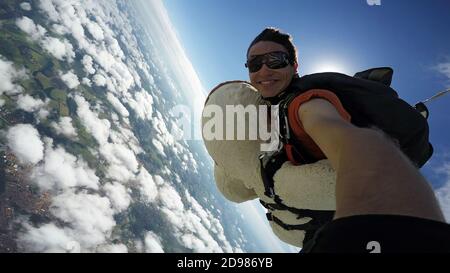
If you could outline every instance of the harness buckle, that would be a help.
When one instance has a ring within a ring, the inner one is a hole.
[[[266,212],[266,217],[268,221],[273,221],[273,217],[272,213],[268,212],[267,214]]]

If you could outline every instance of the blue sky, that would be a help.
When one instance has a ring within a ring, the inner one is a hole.
[[[450,87],[450,0],[413,1],[407,0],[381,0],[380,6],[369,6],[365,0],[303,0],[299,1],[229,0],[225,1],[197,0],[188,1],[176,0],[164,0],[164,5],[180,42],[186,54],[197,74],[206,92],[221,82],[236,79],[248,80],[248,75],[244,66],[246,50],[253,38],[268,26],[277,27],[292,35],[299,51],[300,75],[329,70],[350,74],[373,67],[382,66],[392,66],[395,72],[392,86],[406,102],[413,104],[430,96],[439,91]],[[450,128],[450,94],[429,104],[430,116],[430,139],[435,149],[434,157],[420,170],[433,185],[449,222],[450,220]]]

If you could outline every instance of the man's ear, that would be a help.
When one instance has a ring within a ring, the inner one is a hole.
[[[296,62],[295,61],[293,65],[295,70],[296,72],[298,68],[298,63]]]

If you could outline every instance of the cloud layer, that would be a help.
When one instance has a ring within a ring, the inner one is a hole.
[[[35,41],[39,41],[40,44],[46,51],[59,60],[67,60],[69,63],[72,62],[75,55],[73,48],[69,41],[66,39],[61,40],[57,38],[53,37],[47,35],[47,30],[40,25],[35,24],[33,20],[28,17],[24,16],[16,20],[16,25],[24,32],[29,35],[30,38]]]
[[[447,222],[450,223],[450,163],[448,160],[447,162],[443,162],[441,166],[435,170],[437,173],[442,174],[445,176],[445,181],[446,181],[443,186],[437,189],[436,189],[435,193],[445,217]]]
[[[0,97],[4,93],[11,95],[20,93],[24,90],[20,85],[16,84],[17,80],[25,78],[26,74],[24,70],[19,70],[14,67],[13,63],[7,60],[0,54]]]
[[[59,134],[61,134],[69,138],[73,138],[77,136],[77,133],[72,123],[72,118],[70,117],[60,117],[59,122],[52,122],[51,125],[56,131]]]
[[[72,154],[73,148],[65,147],[59,140],[42,135],[30,124],[18,124],[8,130],[8,146],[23,164],[33,164],[30,179],[41,191],[51,194],[50,212],[53,220],[47,224],[34,225],[25,214],[20,220],[22,227],[18,240],[21,250],[36,252],[126,252],[132,249],[145,252],[164,252],[165,238],[150,229],[137,236],[133,242],[117,243],[117,235],[113,235],[117,225],[114,216],[125,212],[136,202],[152,204],[171,225],[166,227],[180,245],[195,252],[223,252],[242,251],[241,247],[233,247],[227,239],[219,219],[208,209],[202,206],[184,187],[180,177],[187,174],[198,174],[198,164],[188,145],[183,141],[177,141],[168,130],[175,123],[164,112],[171,102],[166,101],[155,79],[166,82],[175,91],[175,85],[162,60],[148,57],[147,51],[157,52],[151,45],[143,49],[139,43],[131,20],[134,16],[121,8],[116,2],[106,1],[42,0],[33,5],[49,21],[38,25],[30,17],[23,16],[16,19],[16,26],[54,58],[67,65],[76,64],[82,69],[60,70],[58,76],[67,87],[68,97],[75,102],[76,110],[70,117],[62,117],[49,123],[53,132],[78,144],[89,135],[95,140],[92,147],[84,147],[94,160],[86,161],[83,154]],[[15,82],[26,73],[16,70],[12,63],[0,57],[0,94],[19,94],[24,90]],[[48,102],[26,94],[21,94],[17,99],[17,107],[29,112],[38,112],[37,118],[43,118],[49,114],[46,108]],[[154,146],[143,147],[130,124],[131,118],[145,122],[155,134],[149,135]],[[160,170],[149,172],[139,160],[140,153],[159,153],[158,157],[164,164]],[[193,83],[183,79],[189,88],[202,87],[197,80]],[[21,9],[26,10],[32,6],[22,2]],[[134,192],[138,193],[136,200],[132,198]],[[101,171],[91,164],[101,166]],[[183,64],[187,61],[184,55]]]
[[[448,62],[443,62],[436,65],[435,68],[437,71],[443,75],[450,81],[450,61]]]
[[[8,145],[13,152],[22,164],[35,164],[42,160],[44,155],[43,150],[44,146],[39,133],[34,127],[28,124],[18,124],[9,128],[7,134]]]

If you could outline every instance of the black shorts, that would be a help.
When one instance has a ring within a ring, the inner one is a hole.
[[[445,252],[450,253],[450,224],[440,222],[431,220],[407,216],[389,215],[360,215],[336,219],[319,229],[311,240],[306,243],[300,253],[369,253],[434,252]]]

